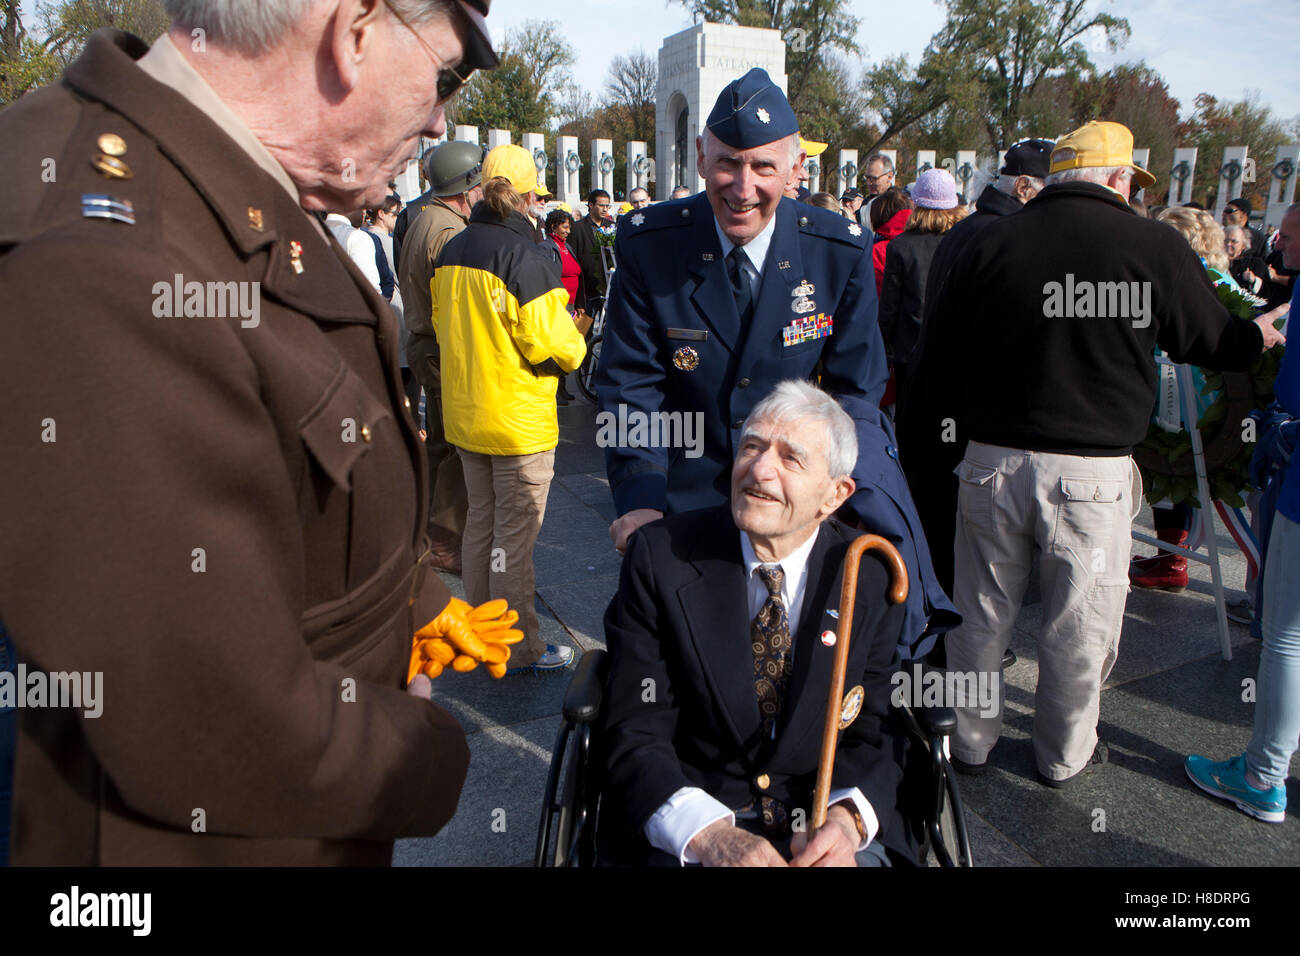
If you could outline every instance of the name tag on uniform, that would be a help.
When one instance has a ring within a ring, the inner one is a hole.
[[[820,313],[815,316],[808,316],[800,319],[796,319],[783,328],[783,347],[791,347],[810,340],[824,338],[831,335],[833,331],[833,316]]]
[[[675,340],[696,341],[700,342],[707,341],[709,333],[705,330],[678,328],[668,328],[666,332],[667,338],[671,340]]]

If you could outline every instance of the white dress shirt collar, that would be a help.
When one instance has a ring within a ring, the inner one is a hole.
[[[742,247],[753,268],[755,275],[761,277],[764,262],[775,230],[776,215],[775,213],[759,234]],[[714,221],[715,227],[721,245],[724,261],[736,244],[726,237],[715,217]]]
[[[806,541],[779,562],[760,562],[747,533],[740,532],[742,555],[745,568],[750,619],[757,615],[768,595],[766,586],[755,572],[761,566],[780,566],[784,573],[781,598],[785,601],[792,639],[798,631],[807,579],[807,564],[820,531],[820,525]]]

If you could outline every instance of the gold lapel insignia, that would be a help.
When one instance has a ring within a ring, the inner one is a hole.
[[[133,173],[127,163],[119,158],[100,152],[91,162],[92,166],[106,178],[113,179],[133,179]]]
[[[697,352],[694,348],[687,346],[682,346],[675,351],[672,361],[677,368],[684,371],[693,371],[698,367],[699,361],[699,357]]]
[[[113,133],[106,133],[99,136],[97,140],[97,145],[100,151],[112,157],[121,157],[127,150],[127,145],[122,137]]]
[[[251,229],[258,232],[264,231],[264,223],[263,214],[260,209],[250,206],[247,211],[248,217],[248,222]]]
[[[860,713],[864,700],[864,688],[860,685],[855,685],[846,694],[842,702],[839,729],[843,730],[848,728]]]

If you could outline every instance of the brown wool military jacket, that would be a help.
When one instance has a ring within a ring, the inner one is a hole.
[[[387,864],[394,838],[434,834],[454,812],[469,760],[464,732],[446,710],[403,693],[412,629],[442,610],[449,593],[434,574],[421,574],[426,504],[423,448],[404,402],[398,370],[397,325],[387,304],[282,187],[190,102],[134,66],[147,47],[133,36],[98,32],[61,83],[28,95],[0,114],[0,151],[8,184],[0,196],[0,615],[28,672],[102,672],[102,714],[95,719],[74,708],[19,709],[11,860],[13,864]],[[99,194],[130,205],[133,224],[93,216]],[[259,315],[235,314],[222,292],[257,288]],[[107,151],[127,167],[132,178],[109,178],[92,166]]]

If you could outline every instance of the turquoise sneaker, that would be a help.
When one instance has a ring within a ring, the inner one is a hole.
[[[1214,796],[1233,802],[1237,808],[1248,815],[1265,822],[1284,823],[1286,803],[1286,790],[1284,785],[1278,785],[1266,790],[1258,790],[1248,784],[1245,778],[1246,769],[1244,754],[1223,762],[1212,762],[1203,756],[1191,755],[1185,759],[1185,769],[1190,780],[1204,791]]]

